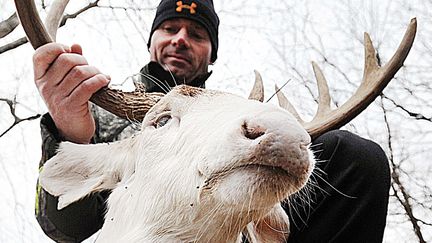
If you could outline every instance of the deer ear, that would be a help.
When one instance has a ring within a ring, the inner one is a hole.
[[[47,161],[43,167],[39,177],[39,182],[46,191],[54,196],[59,196],[58,207],[59,210],[93,192],[109,189],[114,189],[122,179],[131,177],[135,169],[135,153],[133,147],[133,137],[119,142],[89,145],[80,145],[67,142],[61,143],[57,155]]]
[[[257,221],[252,222],[247,225],[247,237],[250,243],[276,243],[285,242],[288,237],[289,233],[289,220],[287,215],[283,209],[280,203],[279,203],[272,208],[272,209],[266,216],[261,219]]]

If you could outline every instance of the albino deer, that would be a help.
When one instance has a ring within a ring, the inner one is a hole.
[[[416,30],[416,20],[412,19],[399,48],[389,62],[382,68],[378,65],[370,38],[365,33],[365,69],[362,83],[356,92],[345,104],[334,110],[330,110],[330,98],[324,77],[318,67],[314,64],[320,95],[317,114],[311,122],[303,122],[282,93],[278,93],[279,102],[288,112],[274,106],[240,98],[231,94],[183,86],[179,86],[162,98],[162,94],[148,94],[140,91],[126,93],[106,88],[93,95],[92,101],[119,116],[140,120],[144,118],[141,132],[126,140],[110,144],[82,145],[61,143],[58,154],[46,163],[40,177],[40,183],[51,194],[59,197],[59,209],[93,192],[106,189],[112,190],[105,222],[98,241],[131,242],[135,241],[154,242],[233,242],[239,239],[241,232],[247,231],[251,242],[281,242],[288,234],[288,219],[279,202],[304,186],[312,171],[315,162],[308,147],[310,139],[332,129],[339,128],[351,120],[367,107],[382,91],[402,65],[413,43]],[[51,41],[37,15],[32,1],[15,0],[19,16],[30,41],[35,48]],[[249,98],[262,100],[263,96],[261,82],[258,74],[255,87]]]
[[[234,242],[249,222],[262,220],[271,210],[281,228],[274,231],[273,237],[279,237],[283,233],[287,233],[287,217],[278,203],[304,186],[314,166],[313,156],[308,147],[311,138],[290,113],[273,105],[252,101],[226,93],[200,89],[187,86],[179,86],[162,98],[147,114],[143,121],[141,132],[126,140],[109,144],[81,145],[62,143],[58,154],[46,163],[40,175],[40,184],[51,194],[59,197],[59,209],[93,192],[105,189],[111,189],[105,223],[99,237],[100,242]]]

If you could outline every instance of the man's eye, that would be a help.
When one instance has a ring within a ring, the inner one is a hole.
[[[176,33],[177,29],[174,27],[170,26],[167,26],[163,27],[163,30],[167,33]]]
[[[193,38],[197,40],[201,40],[205,39],[205,33],[201,33],[200,31],[191,31],[189,35]]]
[[[153,125],[154,125],[155,128],[159,128],[164,126],[172,119],[171,115],[161,115],[163,116],[158,117],[156,121],[155,121]]]

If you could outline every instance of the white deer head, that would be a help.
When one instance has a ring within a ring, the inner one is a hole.
[[[140,241],[163,242],[172,241],[191,242],[234,242],[250,221],[258,222],[271,213],[287,233],[287,218],[278,203],[304,186],[314,166],[313,156],[309,148],[310,136],[291,114],[276,106],[242,98],[231,94],[183,86],[179,86],[166,95],[149,111],[144,119],[141,132],[128,139],[114,143],[90,145],[77,145],[70,143],[62,143],[58,154],[46,163],[40,176],[40,183],[51,194],[59,197],[59,209],[93,192],[108,189],[113,190],[108,201],[109,208],[100,238],[102,243],[108,240],[127,242]],[[275,230],[274,235],[281,234]]]

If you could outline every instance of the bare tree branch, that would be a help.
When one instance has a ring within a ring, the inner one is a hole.
[[[21,118],[16,115],[16,111],[15,110],[17,102],[16,101],[14,97],[14,100],[13,100],[2,98],[0,98],[0,101],[6,102],[8,104],[10,111],[10,112],[14,119],[14,121],[10,127],[0,134],[0,138],[1,137],[11,130],[14,127],[20,123],[24,121],[28,121],[38,119],[41,115],[42,114],[38,114],[24,118]]]
[[[385,124],[387,131],[387,139],[389,151],[389,159],[392,170],[391,176],[392,180],[392,188],[394,195],[397,199],[404,209],[413,227],[415,233],[418,238],[420,243],[426,243],[425,238],[424,240],[423,234],[419,225],[420,220],[414,216],[412,204],[410,202],[411,197],[406,189],[400,179],[399,172],[399,168],[396,164],[394,160],[392,140],[393,140],[390,126],[387,115],[387,111],[383,104],[382,100],[385,98],[381,95],[381,107],[383,111]]]
[[[1,22],[0,23],[0,38],[2,38],[6,36],[10,33],[18,26],[19,22],[16,13],[14,13],[7,19]]]
[[[86,11],[92,8],[97,7],[100,0],[96,0],[96,1],[90,3],[86,6],[82,8],[71,14],[65,14],[62,19],[59,27],[61,27],[65,25],[67,21],[67,20],[76,18],[77,16]],[[22,37],[17,40],[2,46],[0,46],[0,54],[9,51],[18,47],[28,42],[27,38],[26,37]]]
[[[425,117],[423,114],[419,113],[413,112],[409,110],[403,106],[399,104],[394,100],[384,95],[383,97],[391,102],[398,108],[399,108],[405,112],[410,116],[417,120],[425,120],[431,122],[432,122],[432,117]]]
[[[2,46],[0,46],[0,54],[1,54],[8,51],[16,48],[28,42],[27,38],[25,36],[14,41]]]
[[[79,14],[81,14],[86,11],[92,8],[97,7],[100,0],[95,0],[97,1],[91,2],[86,6],[78,10],[74,13],[70,14],[65,14],[62,19],[60,23],[60,27],[64,26],[66,24],[67,20],[76,18]]]

